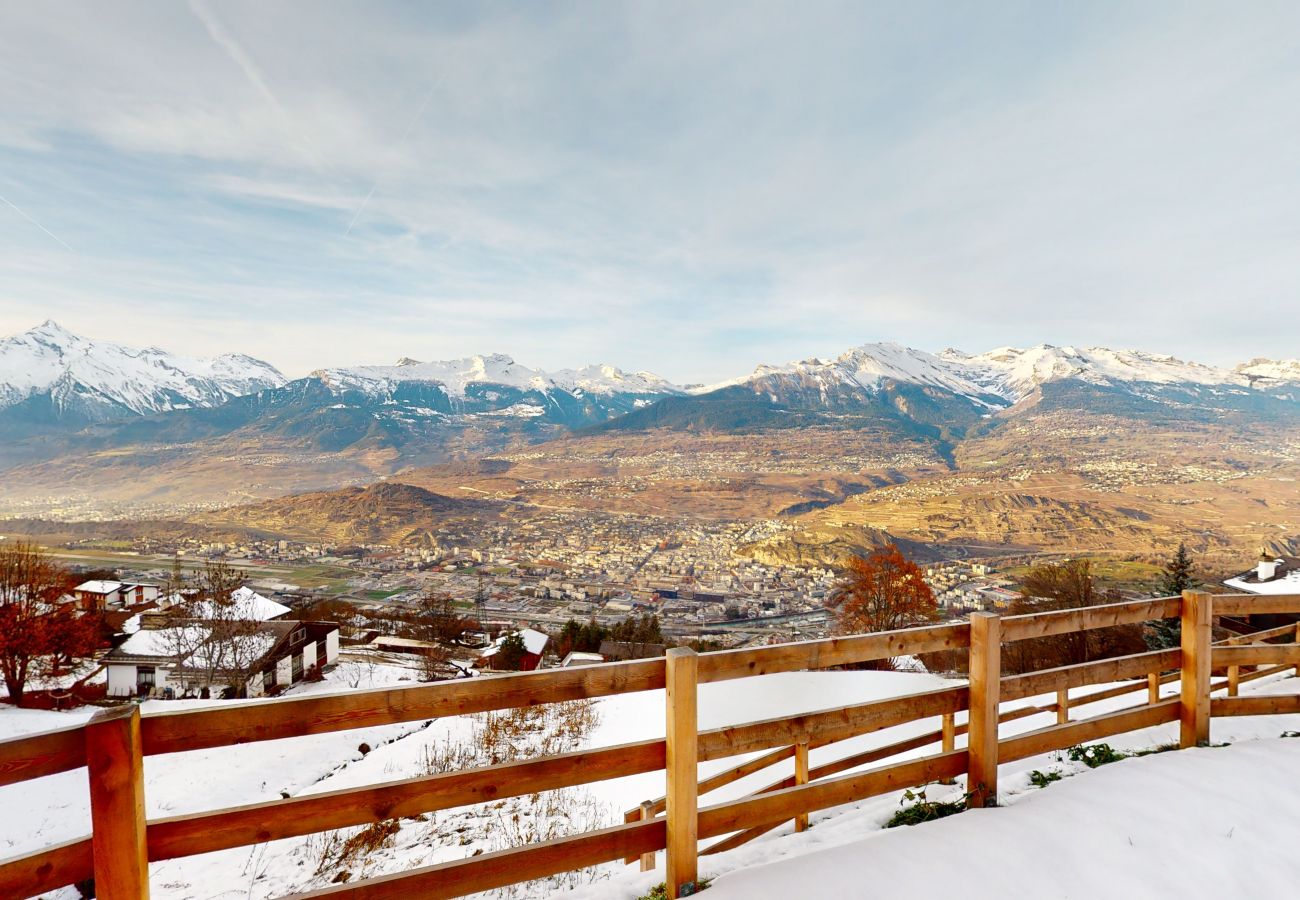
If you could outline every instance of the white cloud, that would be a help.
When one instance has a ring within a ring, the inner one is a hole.
[[[300,372],[322,364],[505,349],[542,366],[602,359],[691,381],[728,377],[758,361],[833,352],[847,344],[886,337],[925,347],[1041,341],[1140,345],[1216,362],[1295,354],[1299,175],[1300,69],[1291,47],[1300,12],[1286,5],[1239,10],[1191,5],[960,8],[823,3],[429,7],[198,2],[181,5],[83,4],[74,15],[38,3],[7,7],[0,53],[0,192],[78,251],[75,260],[22,218],[0,211],[0,331],[19,330],[50,314],[87,332],[156,331],[149,343],[180,344],[201,333]]]

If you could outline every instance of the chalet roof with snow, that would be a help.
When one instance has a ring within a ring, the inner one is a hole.
[[[1241,592],[1265,595],[1270,594],[1287,594],[1300,593],[1300,558],[1289,556],[1264,557],[1256,567],[1224,581],[1225,585]]]
[[[89,580],[77,586],[74,591],[105,595],[120,590],[123,586],[122,582],[106,580]]]
[[[284,615],[291,611],[289,607],[269,599],[246,587],[241,587],[231,593],[231,601],[237,606],[233,617],[247,621],[268,621]],[[199,619],[212,618],[214,609],[211,601],[203,600],[194,604],[191,611],[192,616]]]
[[[541,656],[544,652],[550,637],[542,632],[529,628],[525,628],[513,633],[519,635],[523,640],[526,652],[535,656]],[[502,644],[509,634],[505,634],[500,637],[488,648],[480,654],[480,658],[486,658],[496,655],[499,651]]]

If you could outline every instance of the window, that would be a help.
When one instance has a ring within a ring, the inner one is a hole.
[[[301,679],[303,672],[303,658],[301,652],[293,654],[291,663],[292,669],[291,680],[295,682]]]

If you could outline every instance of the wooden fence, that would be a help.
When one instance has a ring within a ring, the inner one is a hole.
[[[1022,616],[972,615],[968,622],[699,655],[677,648],[664,658],[315,697],[291,698],[142,715],[134,704],[108,710],[81,725],[0,742],[0,786],[84,767],[90,784],[91,835],[0,863],[0,896],[27,896],[92,878],[102,900],[148,897],[148,863],[661,770],[666,772],[667,794],[630,811],[622,825],[322,889],[300,896],[365,898],[454,897],[616,860],[652,864],[654,853],[666,849],[669,896],[696,879],[700,841],[721,837],[703,853],[723,852],[789,820],[804,829],[809,813],[903,788],[965,776],[971,805],[996,805],[998,765],[1136,729],[1178,721],[1183,748],[1208,742],[1211,716],[1300,713],[1300,695],[1239,697],[1239,684],[1300,665],[1296,625],[1211,644],[1212,616],[1300,612],[1300,596],[1218,595],[1189,592],[1173,597]],[[144,803],[143,757],[403,722],[666,688],[666,737],[225,809],[146,820]],[[705,731],[697,728],[696,700],[698,684],[954,649],[969,649],[969,684]],[[1180,616],[1182,647],[1011,676],[1000,674],[1002,643]],[[937,717],[939,729],[809,769],[808,750],[892,727]],[[795,773],[741,799],[701,807],[700,795],[793,758]],[[1143,703],[1072,721],[1071,710],[1141,690]],[[998,723],[1052,710],[1054,725],[1001,739]],[[700,781],[698,763],[752,752],[760,755]],[[849,771],[932,744],[938,752],[864,771]],[[1002,703],[1055,692],[1054,704],[1001,710]],[[1072,698],[1070,689],[1129,679],[1138,681]],[[1160,685],[1177,681],[1177,695],[1161,696]],[[1213,683],[1211,669],[1226,670],[1226,679]],[[958,750],[955,738],[965,732],[967,747]]]

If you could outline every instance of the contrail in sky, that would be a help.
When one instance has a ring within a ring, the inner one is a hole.
[[[188,0],[188,7],[220,50],[238,67],[251,85],[264,97],[286,122],[292,122],[292,118],[270,88],[259,66],[204,4],[198,0]],[[321,175],[332,174],[322,155],[318,152],[304,132],[296,135],[301,144],[298,149],[303,152],[314,169]]]
[[[64,241],[20,208],[14,204],[2,195],[0,195],[0,202],[2,202],[39,229],[70,252],[77,253],[74,249]]]
[[[422,118],[426,108],[433,95],[445,78],[445,74],[437,79],[426,93],[420,105],[414,115],[410,119],[404,132],[396,145],[400,145],[406,142],[418,121]],[[376,179],[370,190],[356,211],[345,232],[344,237],[349,236],[377,189],[380,179]]]

